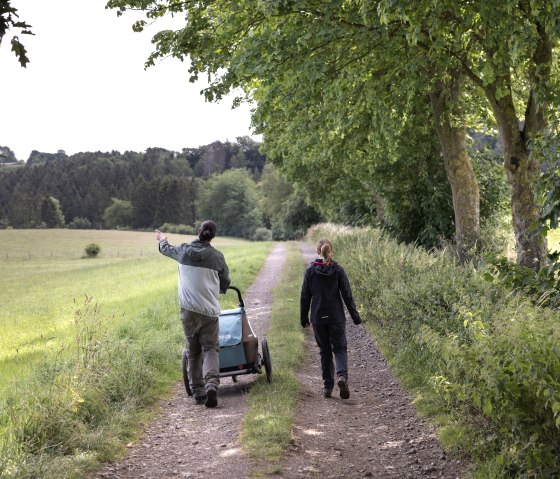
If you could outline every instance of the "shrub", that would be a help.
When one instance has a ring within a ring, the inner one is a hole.
[[[79,217],[74,217],[72,221],[68,224],[69,228],[74,229],[91,229],[92,227],[92,223],[87,218]]]
[[[268,241],[272,240],[272,231],[268,229],[263,227],[258,227],[255,231],[253,235],[253,240],[256,241]]]
[[[88,258],[93,258],[97,257],[101,250],[101,248],[98,244],[94,243],[90,243],[92,244],[87,245],[84,250]]]

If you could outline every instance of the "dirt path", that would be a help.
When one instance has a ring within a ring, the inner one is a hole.
[[[127,457],[118,462],[107,465],[93,477],[98,478],[162,479],[179,478],[248,478],[251,465],[247,456],[241,449],[238,440],[242,420],[247,410],[246,391],[258,376],[242,375],[235,385],[230,378],[223,378],[220,385],[217,408],[211,409],[195,405],[194,400],[187,396],[182,383],[177,384],[171,399],[160,405],[161,412],[157,419],[147,427],[141,440],[132,446]],[[259,339],[266,334],[272,303],[272,291],[280,275],[286,256],[286,246],[278,243],[271,253],[253,285],[246,291],[243,297],[250,322]]]
[[[332,399],[323,399],[318,350],[310,330],[306,334],[304,367],[298,373],[301,388],[292,444],[280,465],[281,472],[274,475],[283,478],[340,478],[349,479],[366,477],[383,478],[457,478],[466,467],[460,461],[448,459],[442,450],[432,427],[416,416],[410,397],[403,392],[388,368],[385,360],[362,326],[355,326],[349,321],[347,327],[349,355],[349,381],[351,396],[349,400],[340,400],[336,387]],[[161,405],[161,412],[157,419],[146,428],[143,438],[131,447],[130,454],[121,461],[109,464],[92,477],[98,479],[129,478],[133,479],[210,478],[244,479],[249,477],[252,463],[239,445],[238,438],[242,419],[247,410],[246,393],[256,376],[239,376],[237,385],[228,378],[223,379],[219,392],[219,405],[215,410],[195,405],[192,398],[187,397],[182,384],[177,384],[172,398]],[[271,253],[257,279],[244,295],[247,312],[258,338],[265,336],[272,303],[272,290],[278,279],[285,260],[285,245],[277,245]],[[314,247],[301,242],[300,247],[306,263],[314,258]]]
[[[301,388],[292,445],[281,464],[283,472],[277,477],[288,478],[343,478],[347,479],[367,477],[382,478],[459,478],[465,466],[459,461],[448,459],[442,450],[434,431],[425,421],[417,417],[411,403],[411,398],[404,393],[388,368],[385,360],[363,327],[347,321],[347,332],[349,359],[349,383],[351,395],[349,400],[340,400],[336,387],[332,399],[322,398],[322,383],[318,350],[311,331],[307,329],[305,366],[298,374]],[[309,262],[315,257],[313,245],[301,243],[300,247],[305,260]]]

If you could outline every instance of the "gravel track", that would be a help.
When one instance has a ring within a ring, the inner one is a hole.
[[[242,420],[247,411],[247,392],[253,382],[258,378],[254,375],[238,376],[238,382],[234,384],[230,378],[222,378],[218,396],[218,408],[210,409],[195,404],[193,398],[188,397],[182,383],[176,384],[171,399],[161,403],[159,416],[145,429],[142,439],[131,445],[129,454],[121,460],[107,465],[92,477],[99,479],[127,478],[134,479],[204,478],[246,478],[250,474],[251,462],[240,446],[238,439]],[[277,244],[267,259],[255,282],[245,293],[243,297],[248,318],[259,340],[266,335],[272,303],[272,291],[280,276],[286,257],[286,245]],[[178,311],[176,327],[181,328]],[[180,369],[180,357],[176,366]]]
[[[282,462],[282,473],[277,477],[288,478],[343,478],[347,479],[368,477],[381,478],[457,478],[466,468],[461,461],[447,457],[440,445],[433,427],[417,416],[410,397],[403,391],[389,369],[385,360],[362,325],[355,326],[347,317],[347,328],[350,399],[340,400],[336,386],[331,399],[322,398],[322,384],[319,353],[311,329],[306,330],[306,356],[304,365],[297,374],[301,387],[291,447]],[[306,263],[311,261],[316,257],[314,245],[300,242],[300,248]]]
[[[403,391],[389,369],[385,359],[362,326],[356,326],[347,320],[350,399],[341,401],[336,387],[332,398],[323,399],[319,355],[311,330],[305,330],[305,360],[297,375],[301,386],[291,445],[273,477],[290,478],[355,478],[370,477],[387,479],[422,478],[460,478],[467,466],[459,460],[447,457],[438,441],[434,428],[416,415],[409,396]],[[182,382],[176,385],[171,399],[160,404],[160,415],[146,428],[142,439],[131,445],[129,454],[124,459],[107,465],[95,474],[92,479],[132,478],[136,479],[191,478],[249,478],[253,464],[239,444],[241,422],[247,410],[246,394],[256,377],[240,376],[236,385],[228,378],[223,378],[219,391],[219,406],[214,409],[196,406],[192,398],[187,397]],[[286,255],[285,245],[277,244],[254,282],[244,295],[247,314],[258,338],[265,337],[272,304],[272,290],[280,276]],[[315,257],[313,244],[299,243],[304,261],[309,262]]]

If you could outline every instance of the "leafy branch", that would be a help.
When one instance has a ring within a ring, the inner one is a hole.
[[[35,35],[30,31],[31,26],[25,22],[19,21],[19,17],[17,13],[17,9],[10,5],[10,0],[0,0],[0,45],[1,45],[3,38],[10,29],[19,29],[21,35]],[[11,50],[16,56],[22,67],[26,67],[29,60],[27,55],[27,51],[17,35],[14,35],[11,41]]]

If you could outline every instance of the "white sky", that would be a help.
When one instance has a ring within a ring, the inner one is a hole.
[[[144,62],[153,50],[151,39],[156,32],[169,27],[170,22],[158,21],[141,33],[132,32],[131,25],[138,16],[132,13],[117,17],[115,10],[105,10],[106,0],[12,0],[11,5],[18,9],[19,19],[31,25],[35,36],[19,35],[28,52],[30,63],[22,69],[11,49],[11,30],[4,38],[0,47],[0,145],[11,147],[19,160],[27,160],[32,149],[52,153],[60,149],[72,154],[81,151],[143,151],[150,146],[179,151],[184,147],[197,147],[218,140],[234,141],[237,136],[250,135],[250,106],[245,104],[235,110],[231,108],[233,96],[218,103],[207,103],[199,93],[204,84],[188,82],[187,64],[171,57],[144,71]]]

